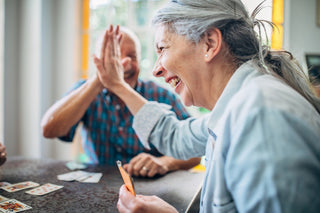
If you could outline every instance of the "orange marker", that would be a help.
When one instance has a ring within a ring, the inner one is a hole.
[[[131,176],[126,172],[122,166],[121,160],[120,162],[118,159],[117,164],[117,165],[119,169],[123,180],[125,184],[125,185],[130,192],[135,196],[136,196],[134,188],[133,180]]]

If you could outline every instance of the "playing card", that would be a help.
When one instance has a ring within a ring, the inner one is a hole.
[[[72,170],[79,169],[85,169],[87,166],[81,163],[80,163],[73,161],[69,161],[71,162],[67,162],[66,165],[68,168],[68,169]]]
[[[59,175],[56,177],[60,180],[68,181],[81,180],[87,178],[90,174],[90,173],[83,171],[74,171],[76,172],[71,172]]]
[[[0,203],[6,200],[7,200],[9,199],[5,197],[0,195]]]
[[[128,174],[122,166],[121,160],[120,162],[118,159],[117,164],[117,165],[119,169],[121,175],[126,187],[127,187],[127,188],[132,194],[132,195],[136,196],[135,192],[134,185],[132,177]]]
[[[25,182],[24,182],[13,184],[7,186],[1,187],[3,189],[7,191],[8,192],[14,192],[19,191],[25,189],[34,187],[39,186],[39,184],[31,181],[27,181]]]
[[[6,182],[0,182],[0,187],[11,185],[10,183]]]
[[[71,172],[63,174],[57,176],[57,179],[65,181],[76,181],[90,183],[97,183],[99,182],[101,177],[102,177],[102,173],[95,173],[83,171],[74,171],[76,172]]]
[[[61,188],[63,188],[63,186],[59,185],[57,185],[48,183],[46,184],[45,184],[39,187],[26,191],[26,193],[33,195],[42,195],[47,194],[51,192],[55,191]]]
[[[19,212],[33,208],[21,202],[14,199],[10,199],[10,200],[5,201],[1,203],[0,204],[0,212],[10,213],[15,212]]]
[[[78,180],[81,182],[88,183],[98,183],[100,180],[102,176],[102,173],[90,173],[90,175],[86,178],[82,180]]]

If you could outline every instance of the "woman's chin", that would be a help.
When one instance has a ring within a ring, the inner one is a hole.
[[[182,93],[180,94],[179,94],[184,105],[188,107],[193,106],[192,98],[191,100],[190,98],[186,93]]]

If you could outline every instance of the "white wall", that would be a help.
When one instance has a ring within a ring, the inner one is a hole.
[[[19,155],[29,157],[46,157],[60,159],[71,159],[71,144],[62,143],[55,140],[47,140],[42,137],[40,126],[40,120],[46,109],[62,96],[78,78],[77,74],[79,69],[79,60],[80,54],[79,47],[81,12],[81,1],[77,0],[5,0],[5,28],[4,47],[5,51],[4,72],[4,139],[8,155]]]
[[[308,0],[304,1],[298,0],[285,0],[284,35],[284,48],[292,52],[301,64],[307,69],[305,59],[305,53],[315,53],[320,54],[320,26],[317,26],[316,21],[316,0]]]

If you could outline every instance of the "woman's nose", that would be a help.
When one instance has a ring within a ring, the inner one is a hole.
[[[154,67],[152,72],[155,77],[159,77],[163,76],[164,72],[164,70],[162,66],[160,65],[158,64],[160,63],[156,63]]]

